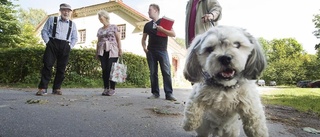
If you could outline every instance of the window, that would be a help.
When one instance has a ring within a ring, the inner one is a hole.
[[[86,31],[87,30],[83,29],[78,31],[79,35],[79,43],[85,43],[86,41]]]
[[[119,27],[118,28],[120,32],[120,36],[121,40],[125,39],[126,35],[126,24],[121,24],[117,26]]]

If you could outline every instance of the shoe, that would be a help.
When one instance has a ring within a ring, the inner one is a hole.
[[[178,101],[177,100],[173,95],[166,95],[166,100],[174,101]]]
[[[62,95],[61,89],[53,89],[52,94],[58,95]]]
[[[38,96],[42,96],[47,94],[47,89],[39,89],[37,93],[35,94]]]
[[[110,89],[108,95],[106,96],[111,96],[115,94],[115,90],[114,89]]]
[[[158,99],[160,97],[158,96],[157,96],[153,94],[153,96],[152,94],[149,98],[148,96],[148,99]]]
[[[109,89],[105,89],[102,93],[103,96],[109,96]]]

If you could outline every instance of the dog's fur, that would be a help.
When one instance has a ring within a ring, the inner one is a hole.
[[[261,47],[256,39],[243,29],[229,26],[218,26],[212,28],[203,34],[196,36],[188,50],[188,55],[184,71],[184,75],[186,79],[193,83],[193,90],[186,105],[184,115],[183,128],[187,131],[191,131],[196,130],[198,136],[205,137],[210,135],[224,137],[234,137],[239,136],[240,130],[241,118],[245,134],[249,137],[268,137],[268,132],[263,107],[261,103],[255,80],[266,67],[266,60]]]

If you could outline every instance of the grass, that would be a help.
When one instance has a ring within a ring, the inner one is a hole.
[[[274,90],[268,91],[262,94],[262,100],[263,104],[286,106],[292,107],[302,112],[309,112],[316,113],[319,117],[320,115],[320,88],[297,88],[287,87],[283,87],[276,90]]]

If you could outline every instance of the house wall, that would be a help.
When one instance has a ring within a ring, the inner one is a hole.
[[[121,39],[122,48],[124,52],[129,52],[140,55],[145,56],[145,54],[143,50],[141,45],[142,31],[137,31],[135,26],[129,22],[125,20],[116,14],[115,13],[111,13],[109,14],[110,18],[110,23],[113,24],[117,25],[122,24],[126,24],[126,38],[122,40]],[[93,41],[97,40],[97,36],[96,36],[98,29],[103,26],[102,25],[99,20],[97,15],[95,16],[90,16],[79,18],[73,19],[77,26],[77,29],[80,30],[85,29],[86,31],[86,39],[85,43],[79,43],[74,47],[77,48],[95,48],[95,45],[92,44]]]
[[[117,25],[122,24],[126,24],[126,38],[122,40],[121,39],[122,48],[124,52],[130,52],[138,55],[145,56],[141,43],[141,41],[143,30],[137,30],[137,28],[130,22],[135,22],[129,17],[125,17],[125,15],[119,15],[112,12],[113,13],[109,13],[110,19],[110,23],[113,24]],[[95,45],[92,44],[93,41],[98,39],[97,38],[96,34],[98,30],[102,25],[99,20],[97,15],[95,16],[90,16],[79,18],[73,19],[77,26],[77,29],[80,30],[85,29],[86,31],[86,39],[85,43],[77,43],[75,47],[73,48],[95,48]],[[169,58],[172,59],[172,52],[173,52],[169,47],[168,50]]]

